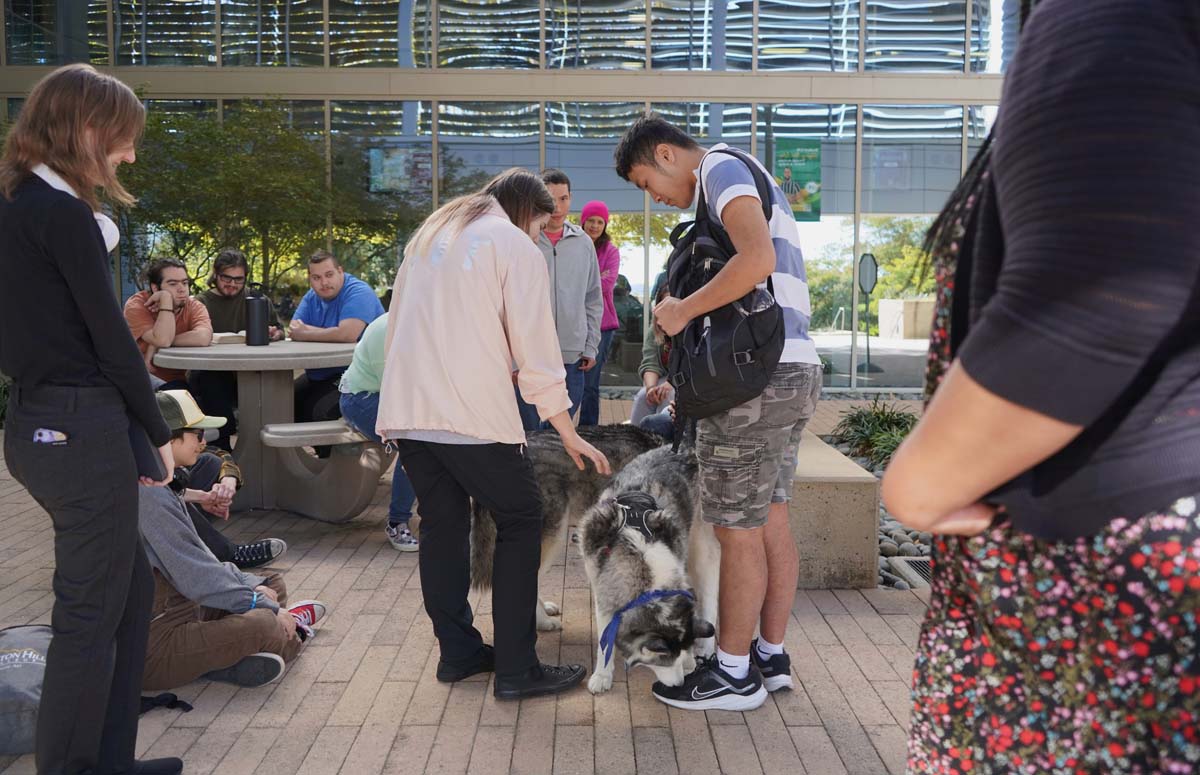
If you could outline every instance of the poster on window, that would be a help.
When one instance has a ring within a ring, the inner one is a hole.
[[[780,138],[775,141],[774,167],[773,173],[777,182],[786,196],[797,221],[819,221],[821,209],[821,139],[794,139]]]

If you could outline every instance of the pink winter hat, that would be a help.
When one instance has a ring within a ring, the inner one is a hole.
[[[608,209],[604,202],[593,200],[584,205],[581,212],[581,224],[586,222],[590,217],[597,216],[602,218],[606,225],[610,218]]]

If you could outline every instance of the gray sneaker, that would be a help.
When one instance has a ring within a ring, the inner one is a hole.
[[[406,522],[395,525],[388,524],[385,529],[389,541],[396,550],[403,552],[415,552],[419,550],[419,542],[410,531]]]
[[[207,673],[203,677],[209,680],[229,683],[243,687],[257,687],[276,682],[284,672],[285,664],[283,659],[278,655],[266,652],[260,652],[244,657],[232,666]]]

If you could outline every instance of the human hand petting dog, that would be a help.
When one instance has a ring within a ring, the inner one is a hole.
[[[611,466],[605,455],[580,437],[575,429],[568,411],[564,410],[549,419],[550,424],[558,433],[562,440],[565,450],[579,470],[585,470],[584,457],[592,462],[598,473],[607,476],[612,476]]]

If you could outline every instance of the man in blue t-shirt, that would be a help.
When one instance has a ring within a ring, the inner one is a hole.
[[[384,313],[382,305],[370,286],[344,271],[335,256],[325,251],[318,251],[309,258],[308,273],[310,288],[296,309],[289,330],[292,339],[298,341],[356,343],[368,324]],[[297,422],[331,420],[340,417],[338,381],[345,368],[310,369],[295,382],[295,417]]]
[[[785,343],[779,364],[762,394],[738,407],[696,421],[696,446],[702,516],[714,529],[722,548],[716,660],[703,660],[678,688],[656,683],[651,691],[663,703],[686,709],[750,710],[764,703],[768,692],[793,686],[789,660],[782,644],[797,585],[799,558],[790,527],[789,508],[798,447],[805,425],[814,413],[821,386],[821,364],[808,330],[811,308],[797,225],[785,193],[758,161],[719,144],[706,150],[681,130],[654,114],[637,119],[621,140],[614,154],[618,175],[649,193],[653,201],[682,209],[694,208],[702,190],[712,225],[725,229],[736,253],[710,282],[683,300],[668,296],[654,306],[654,321],[667,335],[677,335],[690,321],[742,297],[771,280],[774,294],[783,312]],[[751,164],[769,181],[769,218],[765,213]]]

